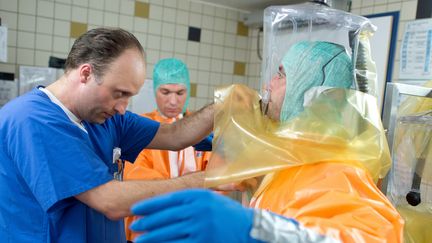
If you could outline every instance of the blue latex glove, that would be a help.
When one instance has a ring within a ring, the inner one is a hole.
[[[197,151],[211,151],[212,149],[212,147],[213,133],[212,133],[206,137],[201,141],[193,146]]]
[[[134,231],[145,232],[144,234],[136,238],[134,242],[138,243],[149,242],[198,242],[202,243],[223,242],[261,242],[251,238],[249,235],[253,221],[253,210],[245,208],[235,201],[211,191],[202,189],[190,189],[160,196],[137,203],[131,209],[134,214],[144,216],[133,223],[130,228]]]

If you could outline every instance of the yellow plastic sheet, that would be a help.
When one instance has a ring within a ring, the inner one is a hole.
[[[206,185],[210,187],[243,180],[298,165],[326,162],[343,163],[367,169],[375,181],[385,176],[390,166],[390,158],[387,144],[374,97],[354,90],[334,89],[326,90],[316,97],[312,101],[298,117],[285,123],[274,122],[262,115],[259,102],[260,98],[257,92],[242,85],[234,85],[216,90],[215,95],[216,110],[215,117],[215,136],[213,144],[213,153],[206,171]]]

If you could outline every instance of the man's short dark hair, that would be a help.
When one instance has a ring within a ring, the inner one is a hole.
[[[88,31],[77,39],[74,43],[67,57],[65,65],[65,71],[66,73],[72,69],[78,68],[82,63],[89,63],[91,64],[96,77],[102,77],[105,71],[110,64],[126,50],[135,48],[141,52],[145,59],[145,54],[143,48],[140,43],[133,34],[125,30],[118,28],[97,28]]]

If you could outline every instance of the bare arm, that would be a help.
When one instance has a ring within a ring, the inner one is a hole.
[[[146,148],[155,149],[182,150],[182,149],[195,144],[199,142],[207,135],[211,132],[213,128],[214,117],[214,106],[215,105],[211,104],[190,115],[174,123],[168,124],[161,124],[155,136],[151,142]]]
[[[77,199],[89,206],[102,213],[111,220],[117,220],[127,216],[131,215],[130,208],[133,204],[141,200],[165,193],[188,188],[196,188],[203,187],[204,179],[204,172],[199,172],[172,179],[162,180],[141,180],[119,181],[114,180],[87,191],[76,196]]]

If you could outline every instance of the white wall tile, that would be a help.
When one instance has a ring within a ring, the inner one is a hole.
[[[17,31],[13,30],[8,30],[8,46],[12,46],[16,47],[17,45]]]
[[[201,14],[191,13],[190,12],[189,19],[189,26],[192,26],[200,28],[202,27],[202,16]]]
[[[117,13],[105,12],[104,15],[104,25],[110,27],[118,27],[119,21],[119,14]]]
[[[157,50],[161,49],[160,43],[161,41],[161,37],[154,35],[148,35],[147,40],[147,47],[153,49]]]
[[[16,12],[18,11],[18,1],[16,0],[0,0],[0,9],[2,10]]]
[[[187,65],[189,69],[198,69],[198,57],[194,55],[188,55],[185,60]]]
[[[19,49],[21,48],[17,49],[17,64],[20,65],[34,65],[34,50],[26,49]]]
[[[18,17],[18,30],[29,31],[33,32],[35,29],[36,18],[35,16],[19,14]]]
[[[54,17],[54,3],[50,1],[39,1],[37,5],[37,15],[39,16],[50,17],[50,18]]]
[[[119,27],[127,30],[132,31],[133,29],[133,17],[131,16],[124,15],[120,15],[119,18]]]
[[[223,45],[224,41],[224,33],[222,32],[213,32],[213,44],[218,45]]]
[[[55,17],[57,19],[65,20],[70,21],[71,19],[71,6],[69,5],[59,3],[55,3],[54,7]]]
[[[219,59],[223,59],[223,48],[220,46],[213,45],[212,48],[212,57],[215,58]]]
[[[135,1],[121,1],[120,4],[120,13],[123,14],[132,16],[134,15],[135,5]]]
[[[51,51],[52,45],[52,37],[51,35],[37,34],[36,35],[36,49],[38,50]]]
[[[385,5],[377,5],[375,6],[374,7],[373,11],[376,15],[376,13],[382,13],[386,12],[387,6]]]
[[[11,64],[1,63],[0,61],[0,71],[2,72],[6,72],[15,73],[16,66]]]
[[[163,20],[163,10],[161,6],[156,5],[152,5],[150,6],[149,17],[150,19],[159,20],[159,21]]]
[[[53,50],[54,52],[58,52],[63,53],[68,52],[69,48],[69,38],[64,37],[54,36],[53,41]]]
[[[211,53],[212,49],[211,45],[202,43],[201,42],[200,47],[199,55],[205,57],[211,57]]]
[[[197,55],[198,57],[199,53],[199,44],[198,42],[188,41],[187,44],[187,53],[193,55]]]
[[[208,86],[203,84],[198,84],[197,87],[197,97],[201,97],[206,98],[208,95]],[[201,79],[200,81],[202,81]]]
[[[120,8],[120,1],[118,0],[105,0],[105,5],[104,7],[105,11],[114,12],[114,13],[118,13]]]
[[[54,35],[57,36],[69,37],[70,35],[70,22],[66,21],[59,20],[55,20],[54,23]]]
[[[163,0],[163,5],[166,7],[176,8],[177,6],[177,0]]]
[[[146,19],[141,18],[137,17],[134,17],[134,31],[136,31],[146,33],[148,29],[148,20]]]
[[[203,57],[199,57],[198,60],[199,64],[198,67],[200,70],[209,71],[210,71],[210,65],[211,59],[209,58]]]
[[[17,48],[13,47],[8,47],[7,54],[7,62],[10,63],[16,63],[16,54]]]
[[[208,85],[210,81],[209,82],[210,76],[210,72],[204,71],[199,71],[198,74],[198,81],[199,79],[198,83]],[[205,96],[209,94],[204,94],[204,91],[203,93],[203,97],[207,97],[208,96]]]
[[[36,0],[19,0],[18,7],[18,12],[23,13],[21,14],[26,14],[35,15],[36,13]],[[17,0],[13,0],[11,1],[15,1]]]
[[[225,20],[227,13],[226,14],[227,10],[228,9],[223,8],[216,7],[215,10],[215,16],[222,18],[224,18]]]
[[[223,69],[223,67],[222,69],[223,61],[217,59],[213,59],[212,58],[210,67],[212,72],[221,73]]]
[[[222,81],[221,82],[222,78],[222,74],[219,72],[215,73],[217,72],[211,72],[210,75],[210,84],[213,85],[218,86],[220,85]]]
[[[236,40],[236,35],[232,34],[225,34],[224,42],[224,46],[231,47],[235,47],[236,43],[235,44]]]
[[[225,19],[219,18],[215,18],[214,21],[214,30],[219,31],[225,32],[223,31],[225,31],[226,21]]]
[[[232,10],[228,10],[227,13],[227,19],[233,20],[234,21],[238,21],[240,16],[239,12]]]
[[[176,38],[183,39],[187,40],[188,36],[188,27],[186,26],[181,25],[177,25],[175,31],[176,31],[175,36]]]
[[[166,22],[170,22],[175,23],[176,21],[176,14],[177,14],[175,9],[166,7],[164,8],[163,9],[163,17],[162,21],[165,23]]]
[[[103,0],[92,0],[90,1],[89,2],[89,7],[93,9],[102,10],[104,10],[104,5],[105,1]]]
[[[8,30],[13,29],[15,29],[16,31],[18,24],[18,15],[15,13],[8,12],[2,11],[0,11],[0,16],[2,21],[2,25],[8,27]]]
[[[230,48],[226,47],[225,46],[224,51],[223,59],[226,60],[234,61],[235,48],[234,50],[234,48]]]
[[[159,54],[159,50],[147,49],[147,59],[148,63],[152,63],[153,64],[157,63],[157,62],[160,58]]]
[[[161,35],[162,23],[161,21],[155,20],[150,19],[149,22],[148,29],[148,33],[150,34]]]
[[[201,43],[207,43],[211,44],[213,41],[213,31],[212,31],[205,29],[201,29]]]
[[[187,41],[179,39],[176,39],[174,45],[174,49],[175,47],[174,51],[177,53],[185,54],[187,50]]]
[[[42,51],[35,50],[35,65],[38,66],[44,67],[48,67],[49,59],[49,58],[51,54],[50,52]]]
[[[383,5],[387,3],[387,0],[375,0],[374,4],[375,6],[378,5],[382,4]]]
[[[89,0],[73,0],[73,5],[84,7],[86,7],[86,9],[89,5]]]
[[[175,25],[171,23],[163,22],[162,23],[162,36],[171,37],[175,37]]]
[[[389,4],[387,6],[387,11],[399,11],[401,10],[401,6],[402,6],[400,2],[399,3],[395,3]]]
[[[202,28],[209,29],[209,30],[213,30],[214,26],[214,18],[213,16],[203,15],[202,18]]]
[[[206,16],[214,16],[215,14],[215,7],[214,7],[210,5],[203,5],[203,15]]]
[[[190,10],[190,1],[188,0],[178,0],[177,4],[177,8],[180,9],[188,11]]]
[[[17,40],[17,47],[20,48],[34,49],[35,45],[35,34],[33,33],[28,32],[18,31]]]
[[[237,30],[237,21],[228,20],[226,23],[226,31],[227,33],[236,34]]]
[[[103,25],[104,17],[104,12],[99,10],[91,9],[89,9],[88,14],[88,23],[94,25]]]
[[[188,25],[189,23],[189,13],[185,11],[181,10],[178,10],[176,16],[176,22],[177,24],[181,24]]]
[[[190,5],[190,11],[196,13],[200,13],[200,14],[202,13],[202,9],[203,7],[201,3],[193,2],[191,2]]]
[[[88,22],[87,20],[88,12],[88,8],[80,7],[73,6],[72,9],[72,21],[83,23],[87,23]]]
[[[417,1],[405,1],[402,3],[402,7],[400,16],[400,20],[412,20],[416,18],[417,5]]]
[[[374,5],[374,0],[363,0],[362,3],[362,7],[369,7]]]
[[[234,66],[234,65],[233,61],[223,61],[222,73],[223,72],[225,74],[233,74]]]
[[[170,38],[163,37],[161,43],[161,50],[171,52],[175,51],[174,50],[174,39]]]

